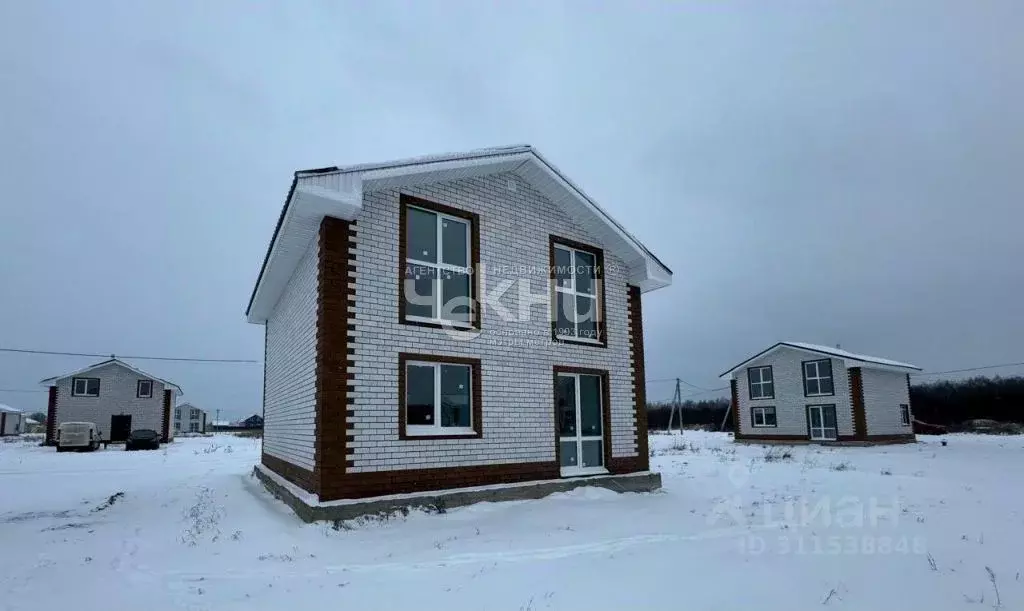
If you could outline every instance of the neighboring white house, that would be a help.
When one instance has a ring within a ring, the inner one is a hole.
[[[24,432],[23,414],[21,410],[15,409],[6,405],[0,404],[0,436],[17,435]]]
[[[174,437],[170,426],[172,406],[176,396],[182,394],[179,386],[138,369],[116,358],[112,358],[77,371],[44,380],[40,383],[49,387],[49,398],[46,428],[46,440],[48,444],[54,443],[57,426],[63,422],[93,422],[96,426],[103,441],[124,441],[133,430],[150,429],[157,431],[165,443]]]
[[[743,441],[759,441],[868,442],[881,443],[914,441],[913,418],[909,395],[909,374],[921,370],[917,366],[887,359],[854,353],[826,346],[797,342],[780,342],[724,372],[721,377],[730,379],[733,415],[736,426],[735,439]]]
[[[317,496],[320,501],[602,474],[626,474],[648,471],[641,294],[670,285],[671,270],[530,146],[514,146],[374,164],[296,172],[246,312],[249,322],[266,326],[263,467]],[[643,203],[624,202],[623,207],[638,212]]]
[[[184,403],[176,406],[174,410],[174,418],[173,429],[175,434],[182,433],[205,433],[207,425],[207,413],[203,410],[189,403]]]

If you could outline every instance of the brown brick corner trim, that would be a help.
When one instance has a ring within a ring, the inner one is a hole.
[[[854,430],[854,438],[858,440],[867,440],[868,436],[864,393],[862,371],[861,367],[852,367],[848,369],[849,391],[852,410],[852,414]]]
[[[738,392],[738,381],[734,378],[730,379],[731,395],[731,409],[733,418],[734,434],[734,439],[745,439],[747,436],[741,433],[740,420],[739,395]]]
[[[261,458],[262,464],[282,477],[299,487],[309,492],[315,492],[315,475],[313,471],[310,471],[299,466],[271,455],[263,451]]]
[[[170,422],[172,405],[172,399],[173,391],[165,388],[163,398],[162,438],[162,443],[167,443],[170,439]]]
[[[55,442],[57,421],[57,408],[58,386],[50,386],[48,399],[47,418],[45,428],[46,434],[45,443],[52,446]]]
[[[482,369],[480,359],[429,354],[404,353],[399,353],[398,364],[398,426],[400,440],[476,439],[482,437],[482,404],[483,400],[482,383]],[[476,435],[407,435],[406,397],[406,377],[407,365],[409,361],[415,361],[469,365],[471,369],[471,377],[472,391],[471,396],[472,426]]]
[[[282,467],[307,484],[296,484],[318,494],[330,480],[343,478],[347,467],[349,438],[347,433],[349,366],[348,318],[350,303],[354,298],[350,277],[356,270],[350,251],[354,223],[326,216],[321,222],[319,231],[317,316],[316,321],[316,369],[315,394],[316,416],[314,451],[314,470],[310,476],[295,473],[296,466]],[[265,462],[270,469],[275,467]]]
[[[648,421],[647,416],[645,361],[641,290],[636,286],[628,285],[629,344],[632,373],[631,385],[634,404],[637,452],[636,471],[649,471]]]

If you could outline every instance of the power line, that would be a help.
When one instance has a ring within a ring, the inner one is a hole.
[[[221,363],[252,364],[259,364],[263,361],[248,359],[220,359],[198,358],[170,357],[107,354],[67,352],[6,348],[0,348],[0,352],[42,355],[68,356],[102,358],[116,358],[136,360],[146,360],[188,362]]]
[[[29,393],[44,392],[48,392],[48,390],[40,389],[0,389],[0,392],[13,393]]]
[[[954,370],[936,372],[916,373],[910,375],[912,376],[922,376],[937,375],[968,372],[990,369],[1007,367],[1024,366],[1024,362],[1019,362],[1017,363],[1012,363],[992,365]]]

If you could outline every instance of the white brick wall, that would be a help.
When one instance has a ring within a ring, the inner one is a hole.
[[[750,435],[808,435],[806,406],[814,404],[835,404],[839,436],[853,435],[852,407],[850,402],[848,376],[842,360],[832,359],[833,378],[835,395],[822,397],[804,397],[802,362],[820,358],[812,354],[789,348],[783,347],[773,353],[746,364],[744,368],[733,374],[738,383],[740,433]],[[750,400],[747,367],[772,365],[775,384],[775,398]],[[776,406],[778,428],[753,428],[751,420],[751,406]]]
[[[56,419],[58,425],[63,422],[91,422],[96,424],[103,440],[109,440],[112,415],[132,415],[131,430],[151,429],[163,434],[163,400],[164,384],[154,379],[152,398],[137,398],[137,382],[141,379],[148,379],[116,363],[112,363],[81,375],[81,377],[100,378],[100,393],[98,397],[72,396],[72,377],[58,380]],[[173,437],[173,426],[169,434]]]
[[[316,410],[315,399],[316,330],[319,240],[314,238],[285,289],[266,325],[267,351],[265,365],[264,427],[263,450],[268,454],[310,470],[314,469],[315,415]]]
[[[174,433],[187,433],[191,431],[193,423],[197,425],[199,432],[203,432],[207,421],[207,414],[203,410],[196,408],[190,404],[184,403],[173,408],[171,425]],[[192,417],[192,410],[198,410],[196,417]]]
[[[868,435],[912,434],[912,426],[905,426],[901,424],[900,404],[910,404],[909,395],[905,374],[864,368],[862,374]]]
[[[490,309],[483,311],[482,335],[470,341],[453,340],[443,330],[398,324],[399,190],[364,193],[363,209],[356,224],[356,304],[350,320],[356,327],[350,341],[355,350],[353,392],[355,417],[348,418],[355,472],[555,460],[552,366],[561,365],[604,369],[610,372],[612,451],[614,457],[636,456],[635,423],[631,392],[628,342],[626,269],[617,257],[605,250],[607,348],[550,343],[549,304],[534,305],[529,321],[506,322]],[[481,266],[490,269],[484,283],[530,277],[532,293],[548,294],[549,234],[553,234],[602,247],[556,206],[511,173],[402,189],[406,193],[480,215]],[[399,351],[479,358],[482,362],[483,434],[482,439],[438,440],[398,440],[398,355]],[[500,300],[507,308],[518,310],[518,294],[515,286]],[[534,273],[525,275],[507,269],[530,265]],[[527,347],[514,345],[525,338],[533,343]],[[509,180],[516,181],[516,192],[508,191]]]

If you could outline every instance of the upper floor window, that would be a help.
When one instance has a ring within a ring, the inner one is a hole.
[[[771,366],[748,367],[748,382],[750,399],[770,399],[774,398],[774,392],[773,371]]]
[[[400,262],[402,269],[400,280],[400,322],[433,326],[479,327],[479,315],[476,299],[477,287],[475,269],[478,265],[479,234],[478,215],[402,194],[400,217]]]
[[[200,418],[200,410],[198,409],[192,408],[194,409],[190,409],[190,419],[196,419]]]
[[[603,251],[569,240],[552,236],[550,252],[553,287],[553,335],[555,340],[601,345],[606,345],[603,305]]]
[[[153,394],[153,380],[138,380],[137,385],[137,398],[152,398]]]
[[[803,372],[805,396],[813,396],[834,395],[834,390],[832,366],[830,358],[821,360],[807,361],[803,362]]]
[[[72,378],[72,396],[91,397],[98,397],[100,390],[100,380],[97,378]]]
[[[175,420],[181,420],[181,416],[182,416],[180,408],[176,408],[174,414]]]
[[[911,418],[909,406],[908,404],[900,404],[901,424],[904,426],[911,426]]]

